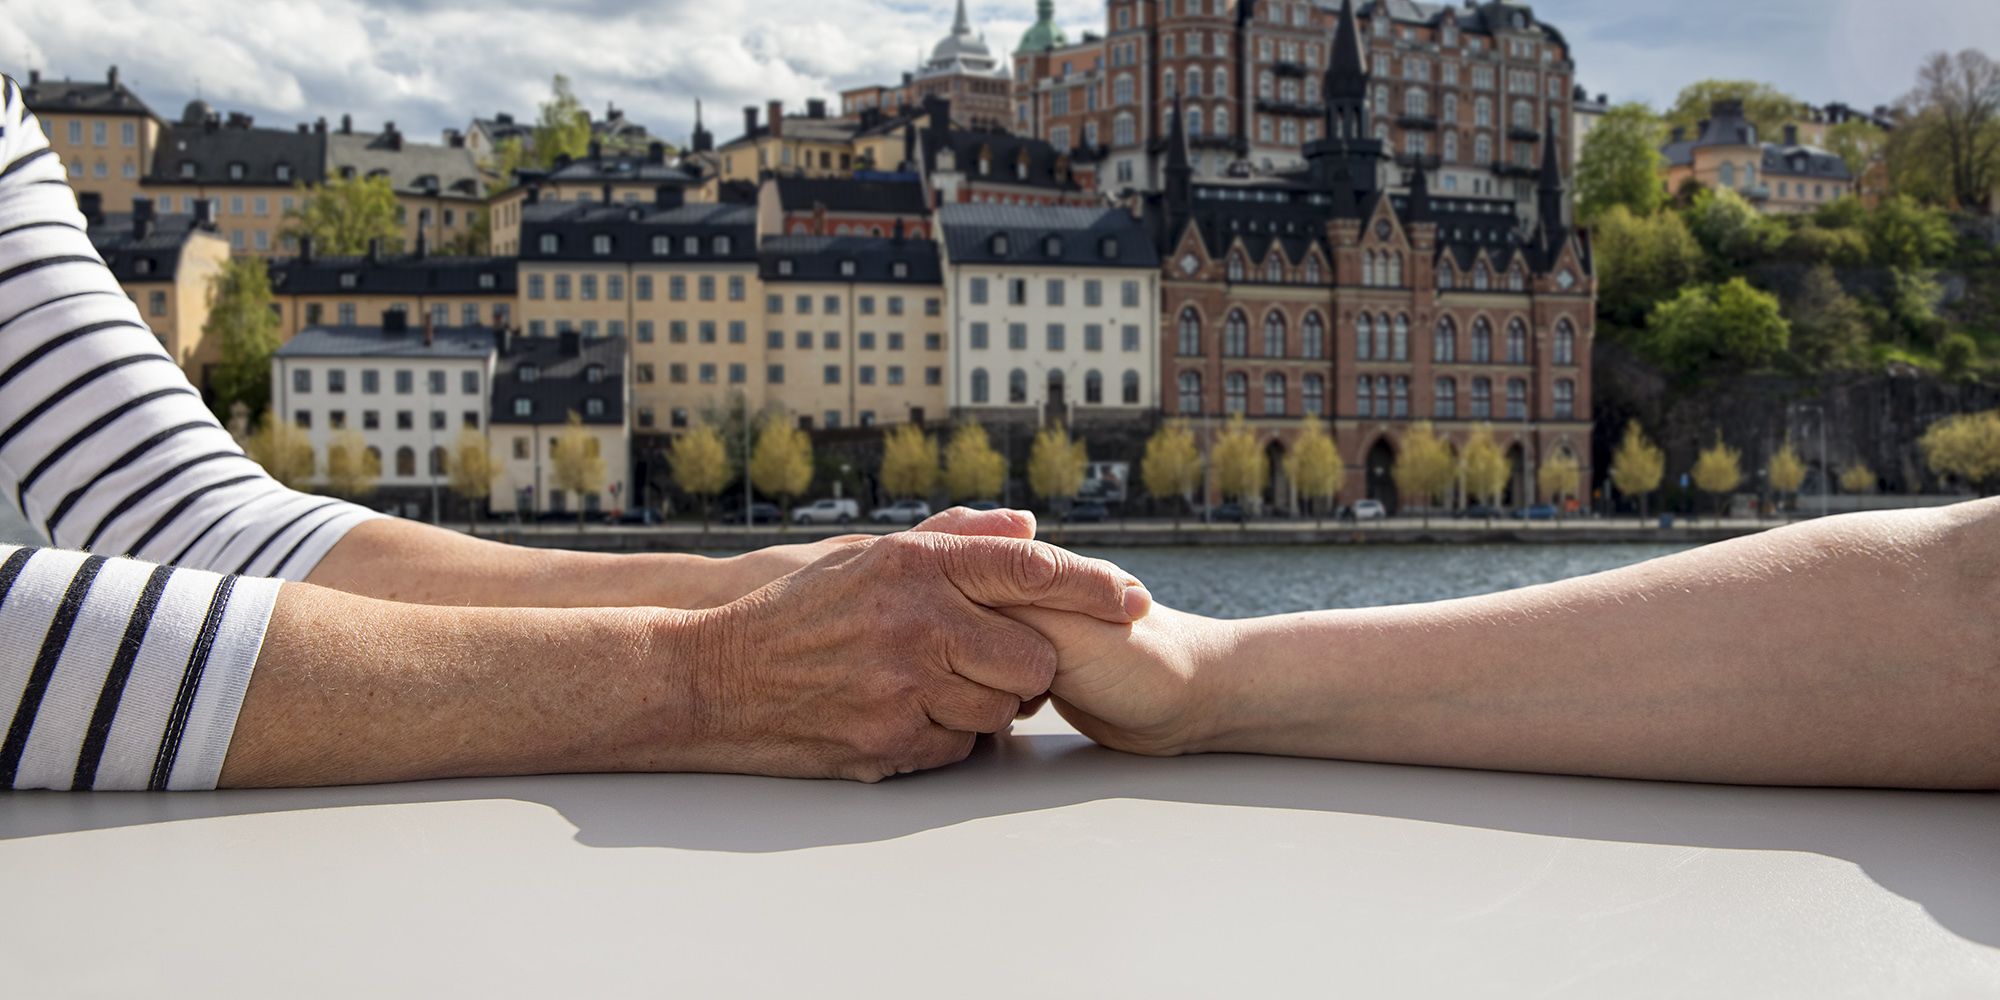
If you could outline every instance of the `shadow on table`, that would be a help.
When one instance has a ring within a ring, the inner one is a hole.
[[[1697,848],[1808,852],[1852,862],[1883,887],[1924,907],[1942,925],[1975,942],[2000,947],[2000,794],[1765,788],[1647,782],[1229,755],[1158,760],[1115,753],[1068,735],[1014,736],[986,742],[961,766],[872,785],[711,775],[590,775],[463,780],[320,789],[151,794],[0,793],[0,840],[231,815],[392,804],[507,799],[547,805],[577,826],[577,840],[586,846],[758,853],[881,841],[986,818],[1116,798],[1306,810],[1389,817],[1538,835]]]

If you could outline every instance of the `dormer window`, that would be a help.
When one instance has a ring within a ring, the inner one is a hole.
[[[231,162],[227,168],[227,175],[230,180],[243,180],[246,174],[246,165],[240,162]]]
[[[538,365],[528,363],[520,366],[517,371],[517,377],[522,384],[532,384],[539,380],[540,373]]]
[[[1044,239],[1044,255],[1051,258],[1059,258],[1062,254],[1062,243],[1060,237],[1050,236]]]
[[[523,397],[517,397],[513,404],[513,414],[518,417],[531,417],[533,413],[533,400]]]
[[[274,176],[277,181],[282,183],[291,181],[292,177],[292,172],[289,164],[280,162],[274,166]]]
[[[726,235],[719,235],[714,237],[712,241],[713,253],[719,256],[728,255],[731,251],[732,243],[730,238]]]
[[[696,256],[700,254],[700,237],[693,235],[688,235],[683,238],[683,253],[689,256]]]
[[[592,253],[599,256],[608,256],[612,251],[612,238],[605,234],[597,234],[592,237]]]
[[[1017,161],[1016,168],[1016,177],[1021,180],[1027,180],[1029,173],[1029,165],[1026,159]]]
[[[839,272],[842,277],[852,277],[856,272],[856,266],[854,261],[850,260],[843,260],[839,262]]]
[[[145,257],[139,257],[134,260],[134,269],[137,274],[145,275],[153,273],[154,269],[154,259]]]
[[[358,275],[354,272],[350,271],[340,272],[338,278],[339,286],[344,289],[352,289],[358,287]]]
[[[589,417],[601,417],[605,415],[606,409],[605,401],[599,397],[590,397],[585,400],[585,407],[584,416]]]
[[[1118,241],[1114,238],[1104,238],[1100,244],[1100,256],[1104,259],[1110,260],[1118,257],[1119,252]]]
[[[553,254],[559,251],[560,239],[556,234],[546,233],[540,236],[538,240],[538,251],[543,254]]]
[[[891,272],[893,277],[898,278],[906,278],[908,275],[908,266],[907,262],[901,261],[896,261],[892,263]]]
[[[1010,251],[1008,236],[1004,234],[995,234],[991,240],[991,253],[996,256],[1006,256]]]
[[[478,287],[482,289],[492,289],[496,287],[497,283],[496,276],[490,272],[481,272],[478,276]]]
[[[586,382],[592,384],[598,384],[604,382],[605,368],[599,364],[591,364],[586,367],[584,372]]]
[[[777,273],[781,276],[791,276],[794,272],[794,260],[788,259],[780,259],[777,263]]]
[[[651,253],[656,256],[669,256],[671,252],[672,238],[664,235],[655,235],[651,241]]]

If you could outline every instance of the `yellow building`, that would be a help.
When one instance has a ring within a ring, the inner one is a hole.
[[[1677,128],[1662,151],[1665,158],[1664,179],[1669,192],[1678,192],[1691,181],[1712,188],[1734,189],[1762,211],[1775,214],[1805,213],[1856,191],[1855,181],[1842,157],[1801,141],[1798,125],[1786,125],[1781,143],[1764,142],[1744,113],[1742,101],[1720,99],[1692,138]]]
[[[143,178],[143,190],[157,201],[160,211],[192,212],[199,201],[213,201],[218,229],[235,252],[272,256],[285,251],[282,234],[288,213],[298,207],[301,184],[311,188],[325,177],[325,135],[304,125],[295,130],[257,128],[250,116],[234,112],[226,118],[198,99],[187,106],[179,120],[162,131],[150,171]]]
[[[510,258],[429,255],[426,251],[387,255],[378,248],[374,253],[354,256],[321,256],[308,238],[300,241],[299,255],[271,261],[271,283],[283,334],[288,340],[305,328],[325,325],[347,327],[381,323],[385,313],[400,312],[413,329],[428,319],[433,327],[506,327],[515,321],[517,262]]]
[[[756,106],[744,108],[744,134],[718,147],[721,181],[757,181],[768,171],[812,177],[848,176],[857,169],[895,169],[895,161],[883,162],[884,150],[901,142],[892,136],[894,120],[872,115],[854,118],[829,118],[825,101],[813,98],[802,115],[786,115],[780,101],[768,101],[765,120],[760,123]]]
[[[95,192],[86,192],[79,199],[87,219],[89,239],[163,346],[196,385],[205,385],[207,369],[219,361],[219,346],[202,337],[212,301],[212,282],[229,258],[228,243],[216,233],[204,206],[198,214],[159,215],[150,199],[134,198],[129,213],[105,213]]]
[[[620,337],[586,338],[574,332],[555,337],[503,337],[493,380],[488,436],[497,471],[488,504],[494,513],[551,513],[608,511],[633,505],[631,438],[626,395],[627,343]],[[565,487],[555,458],[571,414],[582,422],[589,446],[604,462],[604,477],[599,489],[581,492]]]
[[[39,71],[31,71],[22,95],[26,106],[37,115],[51,145],[65,165],[71,187],[81,194],[96,194],[106,206],[129,206],[140,193],[140,182],[151,164],[162,126],[155,114],[120,81],[117,67],[112,66],[103,81],[45,80]]]
[[[497,255],[517,255],[520,251],[521,223],[527,204],[562,202],[635,204],[677,200],[682,203],[713,202],[717,196],[717,185],[704,183],[705,176],[696,162],[671,160],[663,143],[654,142],[643,155],[606,153],[594,142],[588,157],[572,160],[564,155],[549,170],[517,170],[512,187],[491,196],[491,252]],[[703,134],[697,125],[697,139]]]

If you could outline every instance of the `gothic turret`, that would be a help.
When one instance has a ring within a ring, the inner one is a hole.
[[[1553,252],[1566,236],[1570,222],[1567,214],[1568,202],[1559,149],[1556,137],[1554,114],[1552,110],[1551,121],[1545,126],[1540,179],[1537,194],[1537,220],[1544,248]]]
[[[714,145],[713,136],[703,125],[701,103],[698,98],[695,103],[695,116],[690,145],[693,152],[704,152],[711,151]]]
[[[1380,189],[1382,161],[1386,158],[1384,143],[1373,136],[1368,119],[1369,75],[1351,0],[1343,0],[1322,93],[1326,108],[1325,134],[1303,148],[1314,183],[1332,192],[1341,206],[1353,206]]]

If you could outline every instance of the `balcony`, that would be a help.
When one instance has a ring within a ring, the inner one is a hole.
[[[1428,171],[1437,171],[1441,166],[1441,158],[1435,154],[1406,153],[1397,153],[1393,160],[1396,164],[1407,169],[1415,169],[1419,168]]]
[[[1426,113],[1404,113],[1397,116],[1396,122],[1402,129],[1419,129],[1435,131],[1439,126],[1438,118]]]
[[[1509,128],[1507,133],[1509,138],[1515,141],[1526,142],[1538,142],[1543,134],[1537,129],[1529,126],[1515,125]]]
[[[1282,60],[1272,64],[1272,69],[1275,75],[1282,77],[1308,78],[1313,75],[1312,69],[1304,64],[1299,62]]]
[[[1218,149],[1242,154],[1248,152],[1247,142],[1231,135],[1212,133],[1189,136],[1188,143],[1191,149]]]
[[[1489,167],[1496,176],[1507,177],[1532,178],[1538,177],[1540,172],[1538,167],[1530,164],[1520,164],[1502,161],[1493,161]]]
[[[1264,98],[1259,98],[1256,103],[1256,109],[1262,113],[1301,117],[1318,117],[1324,113],[1324,105],[1310,104]]]

